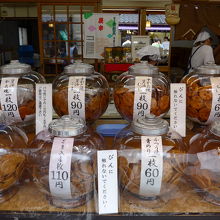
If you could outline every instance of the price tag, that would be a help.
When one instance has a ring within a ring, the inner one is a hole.
[[[72,198],[71,193],[71,181],[70,183],[71,175],[71,164],[72,152],[74,140],[74,138],[61,138],[55,137],[53,143],[51,151],[49,167],[49,185],[51,194],[55,197],[59,197],[63,199],[70,199]]]
[[[99,210],[99,214],[103,214],[118,213],[118,186],[117,165],[117,151],[115,150],[102,150],[104,151],[99,151],[97,152],[98,168],[98,198]]]
[[[211,111],[209,117],[209,119],[207,120],[206,124],[209,124],[216,119],[220,120],[220,77],[211,77],[210,79],[212,88],[212,106]],[[210,92],[211,90],[211,89],[209,90]]]
[[[52,120],[53,113],[52,102],[52,84],[36,84],[36,134],[45,129],[47,129],[49,124]]]
[[[184,83],[171,83],[170,96],[171,101],[170,104],[170,127],[177,132],[183,137],[187,136],[186,135],[186,84]]]
[[[134,100],[133,119],[150,114],[151,103],[152,89],[152,77],[146,77],[139,76],[135,77],[135,89]]]
[[[74,115],[82,118],[85,119],[85,91],[86,77],[71,77],[69,78],[68,93],[68,109],[69,115]]]
[[[162,140],[161,136],[142,136],[141,139],[141,169],[140,190],[140,194],[146,196],[146,197],[150,197],[159,195],[161,189],[161,185],[163,173],[163,153]]]
[[[6,77],[8,78],[2,78],[0,92],[1,108],[4,112],[6,117],[6,121],[9,123],[16,122],[22,122],[22,120],[19,113],[17,98],[17,90],[18,78]]]

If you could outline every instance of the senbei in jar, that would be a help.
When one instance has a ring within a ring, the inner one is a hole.
[[[0,148],[0,203],[4,202],[14,196],[19,189],[20,185],[20,181],[23,181],[22,175],[25,169],[26,161],[25,148],[27,148],[27,142],[28,140],[26,135],[23,130],[13,125],[6,125],[1,122],[0,125],[0,141],[1,139]],[[0,117],[1,118],[2,113]]]
[[[215,120],[208,126],[203,129],[201,133],[197,134],[191,138],[189,149],[189,157],[188,166],[186,172],[191,181],[193,187],[196,192],[199,192],[199,195],[205,200],[216,205],[220,205],[220,120]]]
[[[33,151],[30,156],[30,161],[33,165],[33,175],[38,188],[45,194],[53,206],[64,208],[74,208],[84,204],[93,197],[94,191],[94,183],[96,176],[96,153],[98,149],[102,149],[104,146],[103,138],[92,130],[87,127],[84,120],[80,118],[71,116],[62,116],[60,119],[54,120],[49,124],[49,128],[39,133],[31,144],[31,148]]]
[[[212,65],[208,65],[206,66],[202,66],[192,72],[184,77],[181,82],[186,83],[186,87],[187,91],[186,90],[187,103],[186,107],[187,113],[188,118],[195,122],[202,124],[210,124],[214,120],[220,118],[220,66]]]
[[[0,88],[0,107],[2,111],[4,111],[7,123],[15,123],[19,125],[24,126],[34,123],[35,111],[35,97],[36,83],[45,83],[45,78],[38,73],[31,70],[31,66],[26,64],[20,63],[16,60],[12,60],[9,64],[5,65],[0,68],[0,79],[1,83]]]
[[[145,116],[151,114],[157,117],[162,117],[168,112],[170,103],[169,86],[169,81],[163,73],[158,72],[158,68],[147,64],[147,62],[141,62],[143,63],[133,65],[129,69],[129,71],[122,74],[117,78],[114,89],[114,100],[116,108],[123,118],[130,121],[138,117]]]
[[[85,119],[87,123],[91,123],[98,119],[104,113],[108,106],[109,98],[109,89],[108,84],[104,76],[94,71],[94,67],[88,64],[82,63],[76,63],[65,67],[64,72],[55,79],[53,83],[53,106],[55,111],[59,116],[66,115],[71,115],[78,116]]]
[[[172,198],[175,198],[175,193],[178,188],[178,184],[185,168],[186,164],[186,159],[185,154],[186,150],[185,145],[180,135],[170,129],[169,128],[168,122],[160,118],[139,118],[132,121],[132,124],[119,132],[116,137],[114,145],[118,150],[118,154],[119,178],[123,196],[131,203],[136,204],[141,206],[141,204],[147,208],[151,207],[152,208],[158,207]]]

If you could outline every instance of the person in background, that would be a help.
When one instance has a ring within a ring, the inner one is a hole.
[[[154,43],[152,43],[152,46],[159,48],[162,48],[162,45],[159,39],[157,38],[155,38],[154,41]]]
[[[122,43],[122,47],[131,47],[131,42],[129,38],[127,38],[125,42]]]
[[[160,52],[159,48],[155,47],[151,45],[147,45],[149,46],[146,46],[137,51],[137,55],[140,59],[142,61],[148,61],[148,63],[154,65],[158,65],[158,64],[160,60]]]
[[[211,63],[215,63],[213,52],[213,50],[211,46],[212,40],[210,34],[206,31],[204,31],[199,33],[195,41],[194,42],[191,54],[189,58],[188,65],[188,71],[185,73],[192,72],[194,68],[195,69],[202,65],[205,65]]]
[[[164,41],[162,42],[162,46],[163,50],[169,50],[169,48],[170,42],[168,37],[164,37]]]

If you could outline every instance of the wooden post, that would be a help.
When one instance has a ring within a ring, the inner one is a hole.
[[[146,29],[145,31],[146,25],[146,9],[144,8],[145,9],[140,9],[139,14],[139,34],[141,35],[145,35],[146,33]]]

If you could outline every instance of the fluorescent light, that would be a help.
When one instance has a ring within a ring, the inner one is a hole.
[[[119,26],[119,30],[138,30],[138,27],[136,26]],[[146,30],[167,30],[168,31],[172,29],[169,27],[148,27],[150,28],[146,28]]]

